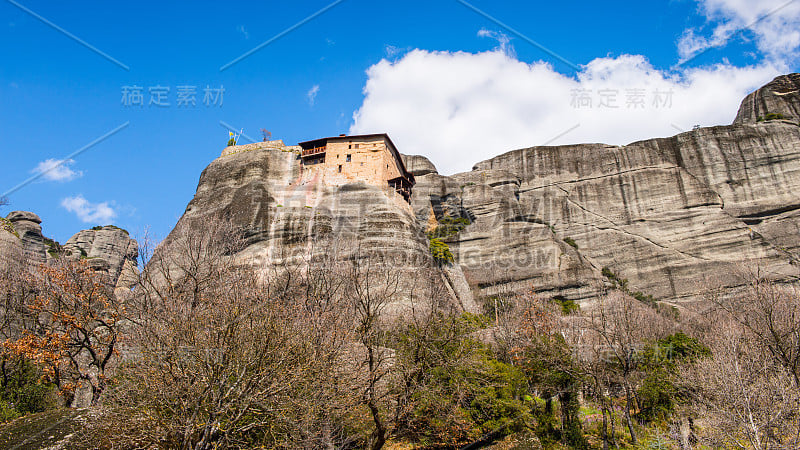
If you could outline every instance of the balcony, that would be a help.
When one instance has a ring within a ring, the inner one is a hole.
[[[303,149],[301,153],[301,157],[306,157],[315,155],[320,154],[324,154],[326,151],[326,146],[319,146],[321,147],[316,147],[307,149]]]

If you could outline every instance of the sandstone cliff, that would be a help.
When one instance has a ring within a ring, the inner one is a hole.
[[[745,98],[733,125],[702,128],[667,138],[642,141],[623,146],[588,144],[518,149],[475,164],[473,171],[445,177],[423,156],[404,156],[405,164],[417,180],[410,207],[397,199],[392,190],[358,183],[335,187],[301,180],[296,154],[290,149],[258,144],[225,152],[202,173],[196,194],[181,220],[217,214],[232,218],[248,232],[249,246],[243,253],[268,265],[300,255],[315,235],[349,236],[362,246],[394,252],[415,263],[426,259],[427,245],[424,234],[446,217],[469,219],[466,228],[444,238],[455,256],[446,281],[454,296],[473,306],[471,292],[484,295],[533,289],[548,296],[585,301],[609,286],[608,272],[629,280],[631,289],[664,301],[692,300],[709,284],[738,285],[737,267],[757,264],[765,275],[784,281],[798,280],[800,239],[800,128],[795,120],[756,120],[764,113],[782,112],[785,118],[799,116],[798,73],[779,78]]]
[[[419,268],[433,264],[428,248],[428,242],[408,204],[388,186],[380,187],[362,183],[352,183],[339,186],[328,186],[317,180],[304,178],[300,171],[297,153],[290,147],[276,148],[268,142],[239,147],[235,152],[227,149],[202,172],[195,196],[177,225],[201,223],[203,218],[226,218],[245,231],[247,246],[238,256],[242,259],[262,267],[285,264],[298,265],[329,249],[318,246],[320,242],[333,240],[341,243],[342,261],[357,252],[378,253],[403,271],[403,284],[408,287],[415,282]],[[456,303],[466,310],[477,310],[459,267],[443,270],[441,283],[450,293]]]
[[[127,231],[114,226],[95,227],[94,229],[80,231],[69,239],[63,246],[43,236],[40,217],[32,212],[22,211],[12,211],[0,224],[0,262],[5,263],[12,259],[32,265],[43,264],[54,258],[67,258],[73,260],[85,260],[93,269],[108,274],[110,284],[116,285],[124,269],[135,270],[138,256],[138,246],[136,241],[129,236]]]
[[[129,236],[128,232],[114,226],[105,226],[81,231],[74,235],[63,245],[64,257],[76,260],[85,258],[93,268],[107,273],[115,285],[124,269],[129,270],[136,267],[138,255],[138,243]]]
[[[796,73],[778,77],[771,82],[747,96],[743,101],[733,123],[745,123],[757,121],[760,116],[763,120],[769,114],[780,114],[788,120],[792,120],[796,123],[800,118],[800,74]]]
[[[24,252],[24,256],[30,263],[39,264],[46,262],[48,255],[42,232],[41,224],[42,220],[39,216],[31,212],[23,211],[13,211],[7,215],[6,220],[10,226],[7,232],[12,234],[20,240],[19,243]],[[7,234],[5,240],[10,239]]]

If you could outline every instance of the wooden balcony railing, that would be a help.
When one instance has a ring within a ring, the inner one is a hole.
[[[302,150],[301,155],[302,157],[314,155],[316,154],[325,153],[326,149],[326,146],[322,146],[320,147],[316,147]]]

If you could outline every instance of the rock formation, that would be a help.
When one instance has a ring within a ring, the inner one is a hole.
[[[797,199],[793,192],[800,187],[800,128],[790,123],[764,123],[700,129],[669,138],[644,141],[620,147],[595,144],[533,148],[516,150],[477,164],[473,172],[437,179],[437,196],[418,188],[414,194],[449,204],[460,203],[465,211],[475,217],[474,224],[459,234],[451,246],[467,276],[492,289],[519,289],[520,284],[578,300],[591,296],[601,284],[603,266],[629,281],[633,289],[663,300],[692,299],[706,283],[736,283],[730,278],[739,264],[761,264],[764,271],[780,279],[794,279],[800,274],[796,265],[798,241]],[[486,270],[493,264],[501,264],[502,270]],[[417,177],[420,184],[433,175]]]
[[[765,119],[768,114],[780,114],[787,120],[797,122],[800,118],[800,74],[796,73],[776,78],[771,82],[747,96],[743,100],[733,124],[757,122],[759,117]]]
[[[136,267],[138,255],[138,245],[136,241],[130,238],[128,232],[117,227],[109,225],[81,231],[71,237],[63,246],[64,257],[75,260],[84,259],[96,270],[106,272],[109,276],[113,284],[116,284],[123,270],[130,270]]]
[[[130,238],[127,231],[111,225],[82,231],[73,236],[62,246],[42,235],[41,220],[39,216],[31,212],[23,211],[13,211],[4,219],[0,217],[0,262],[4,263],[13,260],[35,265],[46,263],[52,259],[62,257],[74,260],[85,260],[93,269],[108,274],[110,283],[115,286],[124,270],[136,270],[138,254],[138,246],[136,241]]]
[[[21,244],[24,251],[25,258],[31,263],[36,264],[40,264],[46,262],[48,256],[47,249],[42,232],[41,224],[42,220],[39,216],[31,212],[23,211],[13,211],[6,216],[6,219],[13,229],[13,233],[21,240]]]
[[[403,162],[416,179],[410,208],[393,197],[392,190],[358,183],[335,187],[301,181],[295,152],[257,144],[235,152],[227,150],[202,173],[196,194],[181,220],[217,214],[232,218],[248,232],[249,246],[243,253],[271,264],[285,259],[292,249],[307,249],[310,235],[349,232],[362,246],[421,257],[428,251],[424,234],[446,217],[469,219],[469,226],[443,239],[456,257],[449,269],[448,284],[455,296],[472,305],[471,292],[486,295],[533,290],[549,296],[582,301],[609,287],[608,272],[629,280],[630,289],[669,303],[695,299],[705,286],[720,283],[735,287],[740,281],[734,275],[741,265],[758,265],[762,273],[779,280],[796,281],[800,275],[800,201],[795,193],[800,189],[800,128],[798,124],[800,74],[791,74],[777,79],[745,98],[733,125],[702,128],[667,138],[640,141],[624,146],[589,144],[518,149],[475,164],[473,171],[447,176],[439,174],[427,157],[407,154]],[[781,113],[792,120],[757,120],[767,113]]]
[[[328,249],[315,246],[331,236],[352,250],[343,254],[343,259],[351,256],[357,246],[360,252],[377,252],[405,272],[404,283],[413,283],[418,267],[432,264],[426,237],[419,227],[409,205],[390,186],[380,187],[364,183],[352,183],[339,186],[328,186],[316,180],[308,180],[301,176],[297,153],[290,148],[277,149],[267,143],[258,143],[236,152],[226,150],[202,172],[194,199],[189,204],[178,226],[207,218],[226,218],[245,231],[248,245],[238,256],[259,265],[302,264],[317,253]],[[460,270],[444,270],[442,282],[464,309],[475,310],[471,294]]]

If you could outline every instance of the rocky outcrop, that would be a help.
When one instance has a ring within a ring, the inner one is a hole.
[[[796,123],[800,118],[800,73],[777,76],[774,80],[746,97],[739,108],[734,124],[756,122],[759,117],[764,118],[769,114],[782,114],[787,120],[791,120]]]
[[[4,218],[0,217],[0,273],[10,269],[12,270],[18,261],[25,259],[23,246],[18,233],[14,228],[10,221]]]
[[[90,266],[96,270],[107,273],[112,283],[116,285],[118,279],[125,268],[131,269],[136,267],[138,255],[138,245],[136,241],[130,238],[128,232],[114,226],[106,226],[95,229],[83,230],[72,236],[63,246],[64,257],[76,260],[85,259]]]
[[[14,229],[16,235],[21,241],[25,257],[29,263],[41,264],[47,261],[47,246],[44,241],[41,225],[42,220],[39,216],[31,212],[23,211],[13,211],[6,216],[6,219]]]
[[[412,175],[417,176],[425,175],[438,172],[432,162],[425,157],[420,155],[401,155],[404,164],[406,168]]]
[[[670,137],[637,142],[624,146],[589,144],[518,149],[475,164],[473,171],[445,177],[422,155],[403,155],[404,164],[417,180],[409,207],[389,189],[357,183],[335,187],[302,179],[294,152],[258,145],[237,152],[227,151],[204,170],[195,196],[181,220],[217,215],[230,218],[247,231],[248,247],[243,253],[270,265],[307,251],[311,237],[321,234],[340,238],[348,236],[361,246],[407,256],[409,272],[428,255],[424,233],[451,219],[467,219],[469,225],[442,237],[454,255],[454,264],[443,271],[442,279],[453,296],[475,308],[472,296],[534,290],[547,296],[584,301],[609,288],[608,272],[629,280],[629,288],[662,301],[679,302],[696,299],[706,286],[723,284],[734,287],[743,282],[735,275],[741,266],[758,266],[762,275],[792,283],[800,277],[800,158],[800,130],[798,126],[800,74],[782,76],[745,98],[733,125],[702,128]],[[757,120],[768,113],[780,113],[793,120]]]
[[[409,286],[415,282],[420,268],[432,264],[427,239],[418,224],[411,207],[389,186],[374,186],[362,182],[333,186],[326,186],[318,180],[303,178],[295,152],[265,146],[257,146],[238,152],[227,152],[212,162],[202,173],[195,196],[186,209],[176,228],[187,224],[202,223],[205,218],[226,218],[245,232],[246,248],[237,255],[241,260],[262,266],[305,263],[330,249],[318,243],[335,241],[342,260],[353,257],[356,252],[378,254],[403,272],[403,284]],[[441,284],[464,309],[474,310],[471,293],[459,268],[441,273]]]
[[[515,174],[520,180],[519,190],[504,197],[518,209],[516,213],[507,212],[498,218],[501,234],[511,241],[517,239],[518,220],[549,225],[557,238],[574,242],[584,270],[589,270],[600,281],[603,266],[629,280],[633,289],[663,300],[692,299],[706,285],[720,283],[735,285],[736,266],[760,264],[767,273],[782,281],[798,278],[797,253],[789,250],[798,246],[797,224],[789,216],[798,200],[791,194],[800,187],[800,135],[798,126],[782,123],[761,123],[699,129],[669,138],[638,142],[622,147],[592,144],[554,147],[537,147],[513,151],[477,164],[473,173],[478,174],[502,170]],[[524,281],[537,287],[542,283],[518,270],[518,276],[508,281]],[[568,286],[585,285],[590,278],[582,274],[565,282]],[[522,246],[505,249],[505,255],[526,254],[529,250]],[[464,203],[471,200],[473,190],[464,190]],[[782,238],[782,242],[773,241],[769,236]],[[574,296],[562,289],[559,295]]]
[[[800,101],[797,88],[800,75],[795,74],[777,79],[746,98],[734,125],[703,128],[664,139],[653,139],[620,146],[593,144],[529,148],[512,151],[476,164],[471,172],[446,177],[428,169],[417,177],[412,203],[419,221],[423,224],[431,210],[438,217],[468,217],[473,223],[447,241],[471,285],[482,287],[482,294],[532,289],[547,295],[579,300],[589,299],[608,286],[603,267],[628,280],[632,289],[665,301],[694,300],[706,285],[723,283],[733,287],[742,281],[735,276],[741,266],[760,266],[761,272],[779,280],[792,281],[798,279],[798,250],[800,246],[800,202],[795,193],[800,187],[800,127],[788,120],[756,121],[766,110],[794,114]]]
[[[84,260],[93,269],[107,274],[112,285],[116,286],[121,274],[127,269],[132,271],[136,269],[138,254],[138,246],[135,240],[131,239],[126,231],[111,225],[94,229],[81,231],[72,237],[62,246],[42,235],[41,220],[39,216],[31,212],[21,211],[13,211],[4,219],[0,217],[0,264],[4,268],[6,263],[34,265],[47,263],[55,258],[66,258],[74,260]]]

